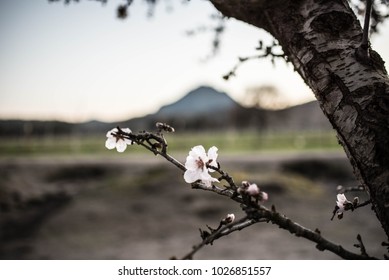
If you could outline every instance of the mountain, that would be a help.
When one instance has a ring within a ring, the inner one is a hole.
[[[236,126],[235,122],[236,116],[236,111],[241,110],[243,107],[226,94],[207,86],[200,86],[184,95],[182,98],[173,103],[163,106],[155,113],[146,116],[125,121],[118,124],[128,127],[135,131],[140,130],[155,130],[155,122],[164,122],[169,124],[178,130],[184,131],[193,130],[200,130],[227,129]]]
[[[202,86],[189,92],[184,97],[173,103],[162,107],[161,106],[160,110],[155,114],[161,117],[179,117],[190,118],[205,114],[206,115],[211,114],[224,113],[235,109],[241,106],[236,102],[224,92],[220,92],[210,87]]]

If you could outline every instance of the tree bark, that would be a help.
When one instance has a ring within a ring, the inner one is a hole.
[[[293,64],[295,69],[313,91],[323,111],[336,131],[338,138],[346,153],[353,167],[356,177],[369,193],[372,201],[372,207],[389,238],[389,80],[382,60],[376,52],[370,49],[367,56],[360,49],[363,33],[359,22],[346,0],[233,0],[229,1],[217,0],[210,0],[221,13],[228,17],[232,17],[268,31],[279,41],[289,61]]]

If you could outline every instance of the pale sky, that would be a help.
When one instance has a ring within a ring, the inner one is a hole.
[[[0,0],[0,119],[53,119],[75,122],[95,119],[105,121],[118,121],[155,112],[161,106],[175,101],[190,90],[202,85],[209,85],[226,92],[237,101],[242,101],[247,88],[267,84],[274,84],[285,96],[291,104],[297,104],[314,99],[311,92],[291,66],[280,60],[274,68],[268,59],[247,62],[238,69],[237,76],[226,81],[221,78],[235,65],[239,56],[253,55],[259,40],[271,40],[264,31],[234,20],[228,22],[219,54],[207,62],[203,60],[211,51],[212,33],[206,33],[191,37],[185,36],[185,32],[205,24],[216,24],[208,19],[215,10],[208,1],[193,0],[186,5],[180,5],[182,1],[170,0],[174,8],[172,12],[167,12],[165,1],[158,5],[153,18],[147,18],[147,7],[138,0],[130,9],[130,17],[124,21],[118,20],[114,14],[119,1],[110,1],[104,6],[96,2],[83,0],[78,4],[49,3],[45,0]],[[373,47],[389,62],[389,29],[387,23],[386,32],[372,39]]]

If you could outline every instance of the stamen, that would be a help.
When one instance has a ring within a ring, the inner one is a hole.
[[[200,169],[204,169],[205,164],[201,158],[199,157],[198,161],[197,159],[196,161],[197,167]]]

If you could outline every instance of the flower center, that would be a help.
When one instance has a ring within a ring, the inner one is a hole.
[[[118,133],[111,133],[115,138],[116,139],[116,143],[120,140],[124,140],[124,137]]]
[[[204,169],[205,164],[201,158],[199,156],[198,160],[196,160],[197,167],[200,169]]]
[[[119,140],[123,140],[125,139],[121,136],[117,135],[116,138],[116,142],[118,142]]]

